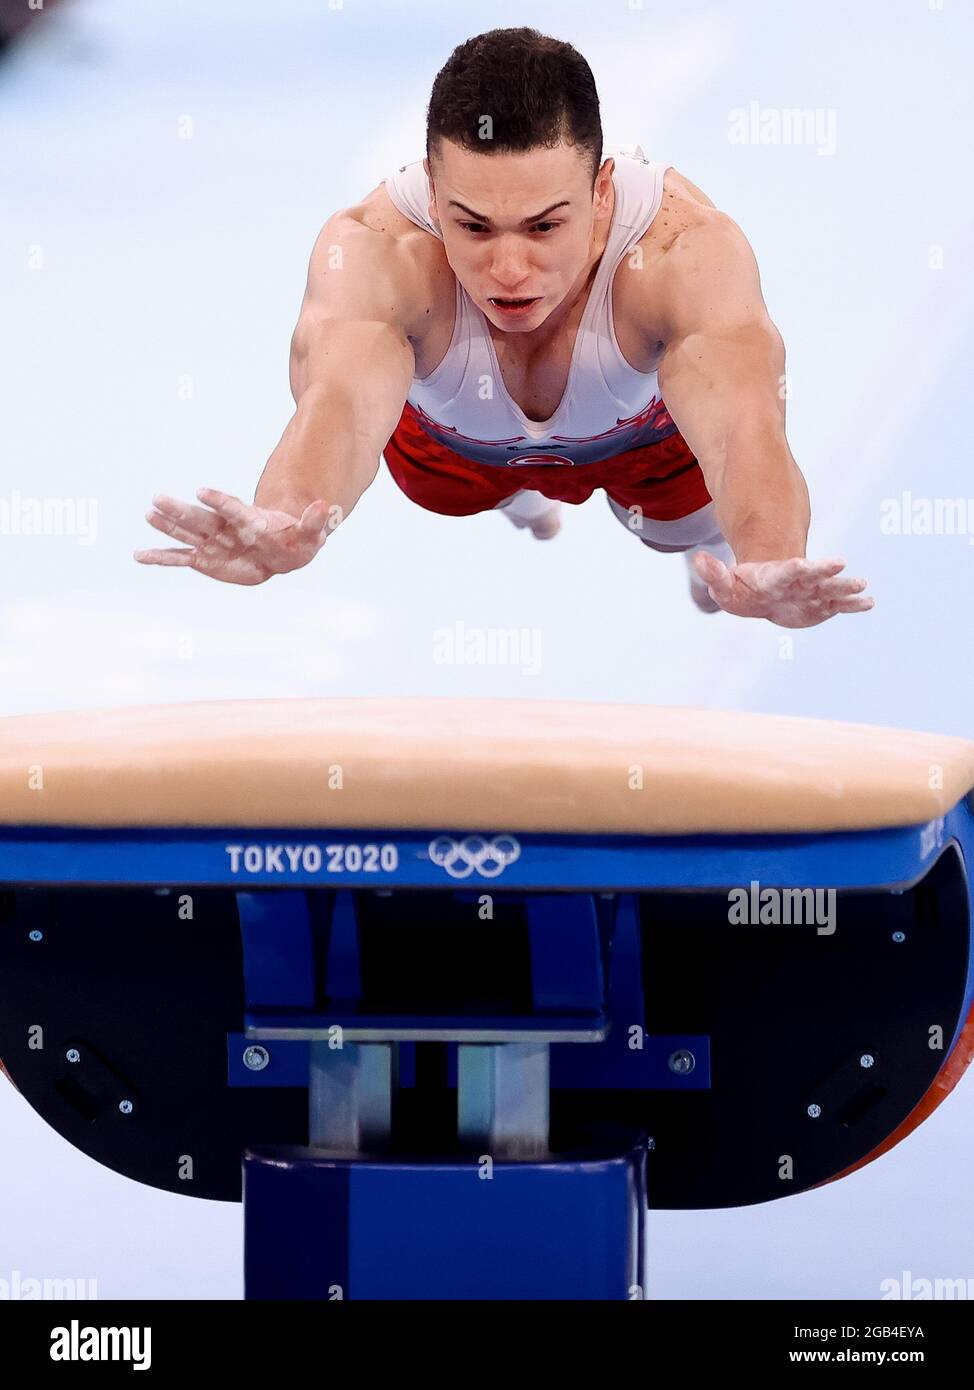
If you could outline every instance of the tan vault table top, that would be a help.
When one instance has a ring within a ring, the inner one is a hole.
[[[0,825],[418,828],[523,831],[653,833],[816,831],[922,824],[944,814],[974,786],[974,742],[956,737],[803,718],[684,708],[531,700],[406,697],[230,701],[16,716],[0,719]]]

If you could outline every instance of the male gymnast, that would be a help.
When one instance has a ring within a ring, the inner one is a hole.
[[[639,150],[604,152],[597,91],[589,65],[573,47],[527,28],[495,29],[459,45],[435,79],[428,110],[426,160],[404,165],[355,205],[328,218],[312,251],[304,300],[291,344],[290,381],[296,409],[260,478],[253,505],[212,488],[199,489],[197,506],[160,494],[146,519],[179,547],[137,551],[141,563],[188,567],[222,581],[251,586],[309,564],[377,475],[381,454],[401,491],[420,506],[449,516],[496,509],[541,540],[557,534],[562,503],[580,504],[601,487],[614,514],[646,547],[685,555],[696,606],[800,629],[874,606],[863,579],[842,576],[842,559],[807,560],[808,490],[785,437],[784,346],[764,304],[755,257],[740,228],[674,167],[647,160]]]

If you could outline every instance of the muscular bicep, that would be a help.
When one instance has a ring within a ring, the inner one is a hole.
[[[289,382],[297,405],[309,391],[335,401],[336,405],[352,406],[364,432],[380,440],[376,448],[382,449],[400,416],[415,368],[415,357],[407,332],[410,313],[408,271],[390,238],[340,216],[325,225],[312,253],[304,298],[291,345]]]
[[[742,232],[723,217],[687,235],[684,246],[674,245],[675,261],[669,268],[663,312],[666,347],[659,371],[660,388],[668,410],[699,462],[709,483],[718,481],[729,437],[743,430],[784,433],[784,344],[765,307],[756,260]]]

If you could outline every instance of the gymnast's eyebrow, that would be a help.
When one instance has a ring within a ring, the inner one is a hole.
[[[545,218],[548,214],[561,207],[570,206],[570,200],[563,200],[550,206],[537,215],[522,219],[521,225],[527,225],[535,223]],[[448,206],[456,207],[461,209],[478,222],[489,224],[492,220],[485,215],[475,212],[465,205],[454,200],[449,200]]]

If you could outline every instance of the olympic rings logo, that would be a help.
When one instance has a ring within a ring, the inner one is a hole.
[[[511,835],[499,835],[489,838],[478,835],[470,835],[459,841],[448,836],[440,836],[430,842],[428,853],[432,862],[445,870],[448,875],[455,879],[464,879],[475,872],[483,878],[497,878],[509,864],[513,864],[520,857],[521,849],[517,840]]]

